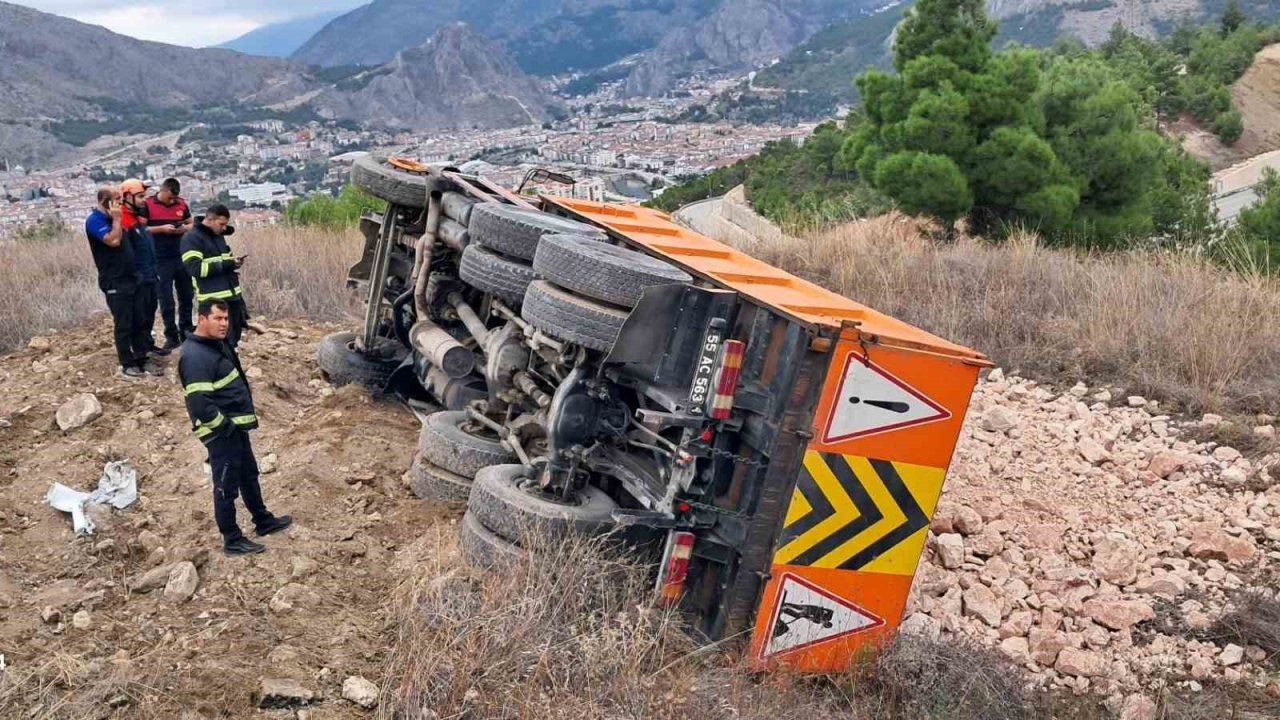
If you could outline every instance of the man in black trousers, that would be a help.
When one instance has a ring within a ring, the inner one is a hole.
[[[259,426],[251,391],[236,353],[226,342],[230,321],[227,301],[220,299],[207,299],[199,303],[196,328],[182,345],[178,373],[185,394],[188,413],[196,436],[205,444],[212,473],[215,520],[224,540],[224,552],[230,556],[264,552],[265,547],[245,537],[236,520],[235,500],[238,494],[252,517],[258,537],[289,528],[293,519],[287,515],[276,517],[267,510],[261,494],[259,472],[248,434]]]
[[[112,316],[114,328],[114,342],[120,366],[119,375],[127,379],[145,378],[147,374],[144,370],[153,343],[147,331],[145,300],[139,290],[140,283],[131,238],[123,229],[122,211],[117,192],[109,188],[101,188],[97,194],[97,205],[86,220],[85,229],[98,276],[98,283]]]

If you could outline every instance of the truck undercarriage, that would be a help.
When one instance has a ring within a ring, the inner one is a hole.
[[[413,489],[421,498],[468,503],[462,523],[462,546],[473,561],[492,565],[544,550],[559,536],[614,534],[655,562],[659,602],[684,611],[696,633],[710,641],[750,633],[772,572],[774,554],[813,433],[815,416],[842,325],[811,321],[732,288],[735,268],[710,278],[691,263],[734,257],[702,243],[684,249],[691,264],[672,262],[633,240],[636,232],[675,242],[683,235],[630,209],[514,194],[451,168],[364,157],[353,168],[353,183],[388,203],[386,211],[361,218],[365,249],[348,280],[366,299],[366,318],[359,332],[331,334],[319,348],[320,369],[335,383],[355,382],[398,395],[427,412],[411,476]],[[809,605],[801,615],[830,618],[830,611]],[[742,282],[765,282],[742,269]]]

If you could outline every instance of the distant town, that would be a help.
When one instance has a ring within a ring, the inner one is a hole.
[[[665,187],[758,153],[768,142],[787,138],[800,143],[813,132],[814,123],[784,126],[681,121],[681,113],[741,81],[739,77],[693,78],[665,98],[620,98],[616,85],[604,85],[590,95],[568,99],[569,117],[564,121],[509,129],[418,132],[350,128],[336,123],[310,122],[294,125],[276,118],[225,128],[197,125],[161,135],[95,140],[74,165],[44,169],[26,168],[5,163],[0,171],[0,222],[0,238],[76,225],[92,205],[96,188],[134,176],[154,182],[176,176],[194,208],[221,201],[237,211],[237,224],[248,226],[275,224],[290,201],[317,192],[336,193],[346,184],[351,163],[362,154],[401,155],[429,163],[449,163],[508,187],[518,187],[528,171],[537,166],[565,173],[577,180],[574,185],[543,184],[538,191],[613,202],[642,202],[660,194]]]

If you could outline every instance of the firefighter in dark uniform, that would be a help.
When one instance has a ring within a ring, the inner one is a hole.
[[[248,433],[258,427],[251,390],[235,352],[225,341],[229,327],[228,302],[210,298],[199,303],[196,329],[181,346],[178,374],[184,389],[187,408],[195,435],[206,445],[212,475],[215,520],[224,540],[224,550],[229,556],[263,552],[266,547],[245,537],[236,521],[235,498],[240,496],[253,521],[257,535],[264,536],[290,527],[293,519],[287,515],[276,517],[267,510],[261,494],[259,472]]]
[[[234,350],[237,346],[249,317],[239,282],[238,272],[247,256],[233,256],[225,238],[234,233],[234,227],[229,225],[230,213],[225,205],[217,204],[208,208],[203,216],[196,217],[194,226],[182,236],[180,249],[182,262],[193,283],[197,304],[211,299],[223,300],[227,304],[230,315],[230,325],[226,341]]]

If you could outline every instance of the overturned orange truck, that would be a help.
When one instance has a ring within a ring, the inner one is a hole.
[[[984,356],[872,310],[674,223],[663,213],[638,207],[518,194],[452,168],[370,157],[356,161],[352,182],[388,203],[386,210],[361,219],[366,249],[348,279],[367,299],[363,327],[326,338],[319,350],[321,368],[334,382],[358,382],[399,395],[420,410],[425,422],[410,475],[413,491],[423,498],[466,503],[460,542],[473,562],[495,566],[534,553],[551,552],[565,535],[612,535],[653,566],[656,603],[682,611],[693,634],[708,641],[748,637],[756,664],[828,672],[846,667],[860,650],[884,642],[898,627],[979,371],[990,364]]]

